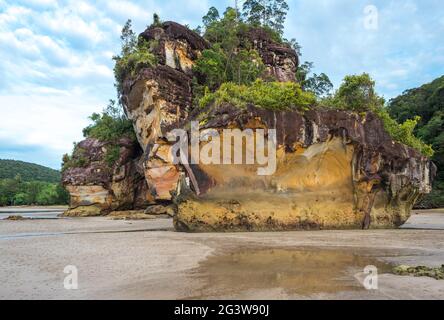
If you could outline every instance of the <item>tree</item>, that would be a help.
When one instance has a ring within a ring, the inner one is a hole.
[[[93,123],[82,130],[85,137],[90,137],[107,142],[114,142],[123,137],[135,139],[135,136],[131,121],[126,116],[121,107],[117,105],[114,100],[110,100],[108,105],[101,114],[93,113],[90,117]]]
[[[313,68],[314,66],[313,62],[310,62],[306,61],[298,67],[296,74],[296,81],[300,83],[303,89],[304,82],[307,80],[309,74]]]
[[[324,73],[322,73],[318,75],[315,73],[313,75],[304,82],[303,89],[307,91],[312,92],[318,97],[320,98],[328,96],[332,92],[333,88],[333,85],[328,76]]]
[[[315,73],[309,77],[309,73],[310,74],[314,66],[313,62],[309,62],[305,61],[298,69],[296,75],[296,81],[300,83],[303,90],[311,92],[315,94],[319,98],[325,97],[330,94],[333,89],[333,85],[330,80],[328,76],[324,73],[318,75]]]
[[[125,24],[122,30],[120,38],[121,40],[121,55],[124,56],[128,54],[134,50],[137,44],[137,39],[136,35],[132,29],[132,23],[131,19],[128,19]]]
[[[283,35],[284,25],[289,7],[285,0],[246,0],[243,6],[243,15],[247,22],[252,25],[257,26],[266,26],[276,31],[281,35]]]
[[[296,40],[296,38],[295,40],[294,38],[289,41],[287,41],[287,42],[300,58],[301,55],[301,51],[302,47],[301,46]]]
[[[161,21],[159,15],[156,13],[154,13],[153,16],[153,26],[159,26],[161,25]]]
[[[203,24],[205,28],[207,28],[214,23],[217,22],[220,18],[218,10],[217,10],[214,6],[210,8],[208,12],[202,19]]]
[[[408,90],[401,95],[389,101],[388,108],[391,116],[401,122],[402,122],[417,116],[421,117],[415,132],[421,138],[427,143],[432,145],[435,153],[432,159],[438,168],[437,176],[434,182],[434,188],[432,193],[424,198],[418,206],[423,208],[444,207],[444,75],[429,83],[425,84],[420,87]]]
[[[375,89],[375,81],[366,73],[359,75],[350,75],[345,77],[335,96],[335,103],[337,107],[357,111],[370,111],[383,106],[385,103],[384,99],[376,94]]]

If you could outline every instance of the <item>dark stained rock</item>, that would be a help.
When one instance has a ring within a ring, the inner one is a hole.
[[[220,132],[227,128],[252,129],[277,129],[277,170],[271,177],[257,176],[255,166],[198,165],[192,167],[198,181],[199,197],[184,201],[179,207],[176,226],[182,226],[180,230],[197,231],[286,230],[305,229],[382,228],[401,226],[408,218],[413,205],[421,194],[429,193],[436,170],[432,162],[417,151],[394,141],[385,130],[382,121],[372,113],[360,114],[339,110],[317,109],[304,112],[275,112],[250,106],[245,110],[227,104],[216,108],[210,107],[199,114],[193,114],[194,119],[205,123],[201,129],[215,129]],[[201,113],[205,115],[205,122],[200,117]]]
[[[155,41],[154,52],[156,54],[159,63],[181,71],[191,75],[193,63],[200,55],[202,50],[209,48],[209,44],[198,34],[179,24],[174,22],[165,22],[158,26],[150,26],[147,30],[140,34],[140,37],[151,42]]]
[[[295,81],[295,77],[298,65],[299,65],[299,59],[296,52],[292,48],[285,44],[280,44],[272,39],[269,33],[260,28],[253,28],[248,31],[246,36],[249,41],[253,44],[253,48],[258,51],[267,69],[267,74],[282,82],[291,81]]]
[[[110,166],[105,159],[106,154],[109,143],[99,141],[95,139],[89,138],[78,144],[72,157],[82,157],[83,166],[68,168],[62,173],[62,183],[71,195],[70,209],[64,214],[70,216],[86,216],[106,214],[113,210],[142,209],[152,202],[152,198],[143,174],[143,170],[140,166],[141,151],[138,144],[125,137],[117,142],[120,147],[120,155],[116,162]]]
[[[161,26],[151,26],[140,35],[142,37],[147,41],[154,40],[159,40],[166,39],[174,41],[176,40],[185,41],[190,45],[191,49],[201,51],[205,49],[209,48],[209,44],[199,35],[193,31],[182,25],[178,23],[170,21],[168,21],[161,24]]]

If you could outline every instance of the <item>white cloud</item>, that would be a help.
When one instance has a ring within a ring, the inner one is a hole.
[[[70,151],[73,141],[79,141],[82,137],[81,128],[85,127],[88,123],[88,117],[92,112],[101,110],[106,102],[84,94],[80,91],[76,92],[64,92],[50,88],[39,88],[33,94],[11,95],[4,95],[0,96],[0,100],[2,120],[2,125],[0,128],[0,140],[6,140],[13,141],[16,145],[27,146],[41,145],[60,154]]]
[[[388,97],[392,97],[401,93],[404,89],[420,85],[444,73],[444,67],[436,68],[435,60],[442,55],[442,51],[436,51],[444,36],[444,29],[440,21],[444,13],[441,1],[435,0],[423,1],[375,0],[371,2],[378,9],[379,19],[379,28],[375,30],[365,30],[364,25],[364,7],[370,3],[352,0],[332,1],[325,0],[321,1],[295,0],[289,2],[291,9],[287,23],[287,37],[296,37],[302,46],[303,59],[315,62],[315,72],[326,72],[331,78],[337,87],[343,77],[348,74],[368,72],[376,79],[378,90]]]

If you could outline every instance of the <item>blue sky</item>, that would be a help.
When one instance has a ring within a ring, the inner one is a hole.
[[[13,158],[59,168],[62,154],[71,151],[73,142],[82,140],[82,128],[88,124],[88,116],[106,106],[108,99],[115,98],[111,57],[119,51],[119,38],[121,27],[129,17],[133,20],[135,31],[140,32],[152,21],[152,13],[157,12],[163,20],[173,20],[196,27],[210,6],[215,6],[222,12],[227,5],[231,5],[235,1],[199,0],[176,1],[162,0],[128,1],[28,0],[0,1],[0,158]],[[368,72],[377,82],[378,91],[387,98],[393,97],[408,89],[430,81],[444,74],[444,7],[441,0],[290,0],[290,10],[286,23],[286,38],[297,38],[302,47],[303,60],[314,61],[316,73],[327,72],[337,88],[344,75]],[[377,9],[378,18],[376,27],[368,28],[369,9]]]

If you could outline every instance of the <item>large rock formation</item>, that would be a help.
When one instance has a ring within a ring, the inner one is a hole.
[[[409,218],[411,208],[420,195],[431,191],[431,179],[434,175],[434,165],[415,150],[393,141],[384,128],[382,121],[372,113],[360,115],[352,112],[319,109],[305,112],[276,112],[259,109],[252,106],[245,110],[229,105],[204,111],[208,120],[201,130],[216,129],[221,135],[224,128],[255,129],[275,128],[277,135],[277,170],[272,176],[257,176],[257,165],[197,165],[193,167],[199,182],[200,197],[189,197],[180,204],[175,224],[179,230],[190,231],[286,230],[309,229],[388,228],[400,226]]]
[[[77,145],[74,151],[73,158],[80,162],[77,166],[65,169],[62,176],[62,182],[70,194],[71,198],[69,211],[65,212],[65,216],[90,216],[106,214],[114,210],[143,209],[155,200],[149,191],[140,162],[141,151],[139,146],[127,139],[122,139],[117,143],[120,148],[118,161],[111,165],[106,162],[106,154],[109,143],[101,142],[95,139],[88,138]]]
[[[172,202],[178,207],[174,220],[177,231],[299,230],[303,229],[382,228],[397,227],[406,221],[413,205],[420,195],[430,191],[435,168],[431,162],[416,151],[392,140],[378,117],[371,113],[361,114],[344,111],[317,109],[305,112],[273,112],[249,106],[245,110],[232,105],[210,106],[203,110],[192,110],[192,66],[201,53],[209,45],[198,35],[177,23],[167,22],[161,25],[148,28],[141,36],[149,41],[156,41],[155,53],[158,57],[158,66],[143,69],[134,77],[130,77],[124,82],[122,101],[126,113],[133,123],[140,149],[122,143],[120,160],[111,168],[103,165],[103,151],[106,145],[90,139],[80,143],[88,158],[87,165],[65,171],[63,180],[72,196],[70,213],[81,214],[87,211],[100,214],[119,209],[131,209],[154,203]],[[209,129],[221,133],[223,129],[276,129],[277,139],[276,172],[269,176],[257,176],[258,165],[219,165],[211,164],[181,165],[173,164],[172,145],[167,139],[168,132],[176,128],[189,129],[192,120],[202,123],[201,131]],[[252,29],[246,34],[253,47],[257,49],[267,69],[267,76],[272,76],[279,81],[294,81],[298,63],[297,54],[287,46],[276,43],[260,29]]]

